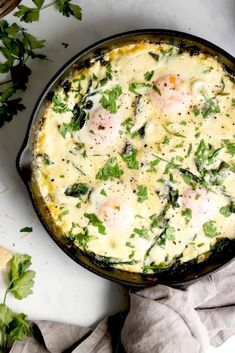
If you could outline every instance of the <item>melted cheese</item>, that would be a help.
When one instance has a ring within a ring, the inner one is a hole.
[[[52,101],[47,107],[35,149],[35,164],[34,175],[53,219],[65,237],[70,237],[74,243],[84,251],[124,270],[135,272],[147,272],[158,267],[166,267],[177,259],[184,263],[209,251],[222,238],[235,239],[234,189],[235,185],[234,165],[235,161],[235,110],[234,106],[235,92],[232,80],[215,59],[202,53],[192,57],[186,52],[179,55],[176,47],[146,43],[121,47],[106,54],[103,60],[94,60],[88,69],[75,73],[69,80],[69,91],[58,87]],[[85,116],[80,115],[80,121],[76,121],[74,106],[80,108]],[[83,191],[75,189],[84,186]]]

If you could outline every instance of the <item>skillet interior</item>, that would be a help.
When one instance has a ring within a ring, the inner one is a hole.
[[[103,51],[108,51],[125,44],[138,42],[147,40],[151,42],[157,43],[161,42],[174,45],[179,47],[183,50],[189,51],[191,55],[195,55],[199,52],[202,51],[216,57],[229,73],[235,73],[235,59],[227,53],[210,43],[199,38],[186,34],[178,32],[165,30],[140,30],[116,35],[95,44],[79,53],[63,66],[48,84],[38,101],[32,114],[24,142],[17,158],[17,168],[19,173],[26,185],[36,211],[42,223],[52,238],[60,247],[64,251],[79,264],[93,272],[106,278],[128,285],[136,287],[142,287],[152,285],[158,283],[167,283],[177,285],[186,284],[212,272],[220,268],[231,261],[235,255],[235,241],[226,240],[219,242],[210,257],[204,263],[199,263],[195,260],[185,263],[176,263],[170,268],[152,275],[145,275],[137,273],[131,273],[112,268],[105,267],[104,264],[96,262],[78,249],[73,247],[70,243],[61,236],[59,230],[53,221],[41,195],[37,184],[32,175],[33,150],[45,109],[48,103],[47,97],[48,93],[61,83],[73,70],[81,68],[89,64],[89,59],[99,55]]]

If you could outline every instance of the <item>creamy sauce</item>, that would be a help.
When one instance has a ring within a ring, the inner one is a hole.
[[[36,145],[34,175],[53,219],[65,237],[69,237],[79,248],[95,257],[124,270],[135,272],[150,272],[155,269],[170,266],[177,258],[183,263],[209,251],[221,238],[235,239],[235,135],[235,90],[232,80],[215,59],[202,53],[192,57],[187,52],[179,54],[176,47],[146,43],[121,47],[106,54],[104,58],[93,62],[90,67],[75,73],[62,87],[57,89],[51,102],[47,107]]]

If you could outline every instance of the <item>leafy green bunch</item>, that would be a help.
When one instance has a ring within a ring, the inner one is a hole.
[[[26,90],[29,76],[31,74],[31,70],[26,64],[29,58],[34,59],[38,58],[41,59],[46,59],[45,55],[35,52],[36,49],[40,49],[44,47],[45,40],[39,40],[15,23],[9,25],[7,21],[4,20],[0,22],[0,50],[6,61],[0,63],[0,74],[8,76],[7,80],[0,82],[0,86],[2,86],[3,90],[0,89],[0,127],[6,122],[11,121],[14,115],[26,108],[21,102],[22,98],[12,98],[12,96],[20,90]]]
[[[25,29],[14,23],[10,25],[7,21],[0,21],[0,51],[5,59],[5,61],[0,63],[0,75],[4,78],[0,82],[0,86],[2,86],[2,91],[0,88],[0,127],[6,122],[11,121],[14,116],[19,112],[25,109],[24,105],[21,103],[22,99],[15,95],[21,90],[26,90],[29,76],[31,73],[30,67],[25,63],[30,59],[46,59],[45,55],[34,51],[43,48],[45,44],[45,40],[38,40]],[[71,3],[71,0],[58,0],[46,5],[44,0],[32,0],[34,7],[28,7],[22,4],[18,6],[18,10],[13,14],[21,20],[28,23],[38,21],[40,17],[40,13],[42,9],[45,9],[54,4],[59,11],[63,15],[67,17],[72,16],[81,21],[82,17],[82,12],[79,5]]]
[[[19,341],[24,339],[32,334],[31,326],[28,320],[26,315],[22,313],[15,313],[6,305],[6,301],[8,294],[12,294],[15,298],[20,300],[26,297],[32,293],[32,289],[34,282],[35,272],[28,269],[31,265],[31,258],[29,255],[15,254],[12,258],[9,263],[9,270],[7,273],[7,279],[8,285],[4,296],[3,303],[0,304],[0,353],[6,353],[13,343],[15,341]]]
[[[65,17],[74,16],[76,19],[81,20],[82,18],[82,11],[80,6],[71,2],[71,0],[55,0],[51,3],[47,4],[45,4],[45,0],[32,0],[35,6],[33,7],[28,7],[24,5],[19,5],[18,7],[18,11],[14,13],[14,16],[19,17],[21,21],[25,21],[23,22],[29,23],[40,20],[39,19],[41,10],[45,9],[53,5],[57,6],[56,7],[62,15],[67,16]]]

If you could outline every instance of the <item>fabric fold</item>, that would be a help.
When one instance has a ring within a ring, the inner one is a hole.
[[[65,324],[46,321],[34,321],[34,336],[22,342],[16,342],[10,353],[132,353],[183,353],[187,352],[194,353],[205,353],[210,344],[216,347],[235,334],[235,261],[223,269],[192,284],[186,288],[182,289],[161,285],[137,291],[130,291],[130,309],[128,313],[119,313],[103,320],[94,329]]]

